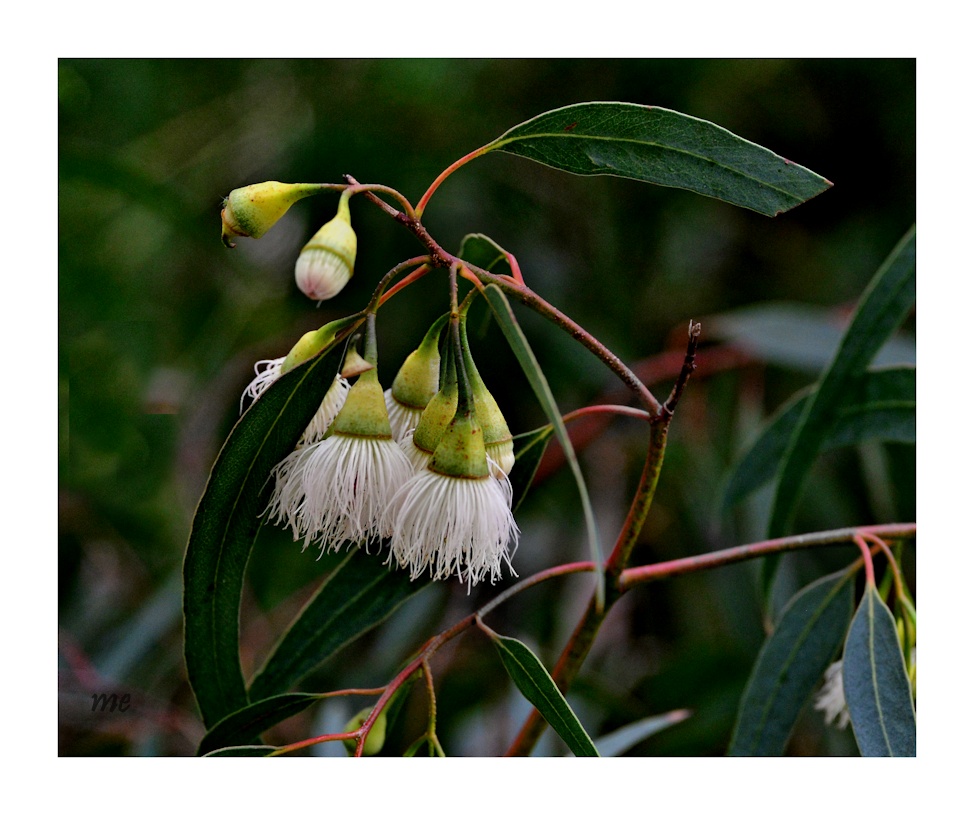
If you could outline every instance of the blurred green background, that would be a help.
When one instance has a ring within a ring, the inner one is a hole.
[[[768,497],[760,495],[729,517],[718,512],[722,479],[766,416],[827,363],[847,312],[887,253],[915,219],[915,61],[907,60],[516,60],[60,60],[59,65],[59,752],[63,755],[189,755],[203,733],[181,657],[181,564],[193,512],[220,445],[237,417],[239,397],[259,359],[283,355],[303,332],[362,307],[381,273],[420,250],[414,239],[361,199],[351,206],[360,244],[355,277],[339,297],[316,308],[293,286],[293,264],[300,246],[334,213],[334,196],[301,201],[268,236],[227,251],[219,242],[221,198],[234,188],[262,180],[340,182],[343,174],[395,187],[415,202],[443,167],[528,117],[577,101],[614,100],[659,105],[713,121],[831,179],[835,188],[775,220],[681,191],[614,179],[572,177],[511,156],[489,155],[458,171],[435,195],[423,221],[441,244],[455,252],[464,233],[483,232],[517,255],[528,284],[591,331],[631,365],[645,360],[658,397],[667,393],[690,317],[703,322],[704,354],[675,421],[657,499],[633,562],[645,563],[762,539]],[[631,750],[632,755],[711,755],[725,751],[738,698],[764,635],[753,563],[631,591],[613,612],[569,699],[595,736],[640,718],[684,707],[691,718]],[[915,448],[873,445],[823,456],[805,493],[795,531],[915,519]],[[450,755],[489,755],[503,751],[527,709],[484,639],[471,633],[435,660],[442,742]],[[420,642],[497,592],[450,584],[424,591],[383,626],[322,667],[307,690],[380,685]],[[329,566],[276,530],[265,529],[255,547],[242,614],[244,673],[250,672]],[[587,555],[572,480],[553,459],[518,516],[523,538],[514,562],[520,575]],[[645,429],[619,419],[583,449],[582,457],[606,546],[614,540],[642,463]],[[589,581],[575,576],[527,592],[492,615],[491,627],[529,643],[550,667],[588,597]],[[557,330],[520,309],[522,323],[564,412],[614,393],[612,376]],[[544,422],[519,368],[481,306],[473,321],[476,361],[517,434]],[[443,282],[427,277],[380,312],[380,377],[385,384],[447,302]],[[280,744],[341,727],[359,707],[336,700],[276,727],[266,738]],[[828,729],[812,711],[801,719],[790,750],[800,754],[854,754],[852,735]],[[778,582],[781,596],[854,556],[842,549],[790,557]],[[423,728],[424,700],[416,691],[386,749],[401,751]],[[91,713],[92,692],[130,692],[133,705],[126,713]],[[909,327],[891,352],[902,360],[913,354]],[[560,755],[564,745],[548,736],[538,751]],[[759,322],[739,310],[770,304]],[[803,322],[778,304],[802,305]]]

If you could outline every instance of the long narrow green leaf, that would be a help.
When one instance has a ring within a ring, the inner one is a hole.
[[[276,724],[298,714],[322,698],[319,694],[287,694],[261,700],[246,706],[224,718],[208,731],[199,745],[198,754],[203,755],[225,747],[241,745],[250,745],[259,740],[260,734]]]
[[[524,335],[502,290],[492,283],[485,288],[486,298],[506,338],[522,368],[543,409],[551,422],[554,432],[562,446],[567,460],[576,482],[579,493],[587,528],[590,553],[597,570],[596,596],[600,608],[604,601],[605,591],[601,549],[590,500],[585,482],[559,409],[546,379]]]
[[[483,148],[484,152],[496,150],[528,158],[554,168],[579,175],[612,175],[696,192],[771,216],[784,212],[830,188],[831,183],[811,171],[710,122],[663,108],[620,102],[587,102],[549,111],[517,125]]]
[[[836,419],[843,394],[863,371],[889,336],[901,324],[915,301],[916,263],[916,236],[914,227],[906,234],[880,268],[867,288],[831,365],[820,380],[812,398],[805,404],[778,470],[776,490],[768,533],[769,539],[786,535],[794,514],[799,496],[809,471]]]
[[[916,756],[916,718],[911,689],[893,617],[874,586],[867,586],[848,633],[843,654],[843,688],[856,741],[863,756]]]
[[[526,495],[530,487],[554,430],[550,424],[535,430],[514,437],[514,447],[515,463],[509,477],[513,492],[512,510],[516,512]]]
[[[249,691],[251,700],[259,700],[285,693],[328,658],[383,621],[408,599],[431,583],[426,577],[411,581],[407,571],[389,569],[378,555],[355,551],[347,554],[293,621],[252,681]]]
[[[531,704],[535,706],[549,724],[565,742],[575,755],[594,757],[599,755],[598,750],[540,660],[528,647],[517,639],[506,637],[490,632],[492,640],[497,649],[503,665],[520,691]]]
[[[194,518],[184,565],[185,658],[189,677],[206,727],[213,727],[218,721],[249,703],[239,662],[239,608],[244,572],[271,486],[268,477],[271,470],[295,445],[319,406],[339,367],[341,355],[336,343],[321,355],[281,377],[252,405],[234,427],[215,463]]]
[[[916,426],[916,369],[911,366],[868,371],[856,379],[842,398],[834,423],[820,443],[823,450],[875,440],[915,444]],[[725,512],[735,503],[773,479],[799,421],[815,391],[815,385],[800,392],[782,407],[746,453],[739,459],[725,487],[723,505]]]
[[[222,748],[206,753],[203,757],[265,757],[279,748],[267,745],[244,745],[242,746],[234,746]]]
[[[841,645],[853,611],[853,571],[846,570],[817,580],[797,593],[784,608],[781,619],[762,647],[741,700],[728,754],[734,756],[775,756],[783,754],[795,722]]]

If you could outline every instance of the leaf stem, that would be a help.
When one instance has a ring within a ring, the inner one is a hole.
[[[865,569],[866,584],[871,587],[875,587],[875,577],[874,566],[869,548],[864,539],[860,534],[853,535],[853,542],[858,546],[862,553],[863,562]]]
[[[430,199],[439,186],[454,172],[462,166],[472,160],[487,152],[485,147],[481,147],[462,157],[450,165],[439,174],[421,198],[413,214],[416,220],[420,220]]]
[[[414,266],[419,266],[422,270],[422,264],[427,264],[430,260],[429,256],[424,255],[407,259],[398,264],[386,273],[380,280],[375,289],[371,299],[365,310],[366,313],[373,313],[399,289],[426,273],[418,274],[419,269],[415,270],[386,294],[385,289],[393,279],[406,270]]]
[[[627,406],[606,404],[598,404],[580,408],[562,416],[562,420],[566,424],[577,419],[594,414],[612,414],[650,421],[654,417],[646,411],[640,409]]]

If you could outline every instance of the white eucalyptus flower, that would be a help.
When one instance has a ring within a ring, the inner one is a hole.
[[[825,671],[823,686],[816,696],[813,708],[823,712],[826,724],[830,725],[834,724],[838,729],[843,729],[848,725],[850,718],[849,712],[844,695],[844,690],[842,674],[842,662],[838,661],[831,664]]]

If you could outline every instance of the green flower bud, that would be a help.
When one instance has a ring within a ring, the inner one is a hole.
[[[429,464],[429,469],[436,473],[457,478],[475,479],[486,478],[489,474],[483,431],[474,417],[469,414],[455,416],[442,435]]]
[[[505,474],[509,474],[515,461],[513,445],[513,438],[505,419],[496,401],[481,378],[471,355],[466,335],[466,324],[462,322],[461,341],[465,368],[474,400],[474,406],[477,419],[483,431],[485,444],[488,456],[494,461]]]
[[[316,330],[304,334],[292,348],[284,360],[280,371],[282,375],[315,356],[331,344],[341,330],[362,319],[358,314],[353,316],[333,321]]]
[[[372,756],[378,754],[384,745],[387,729],[387,720],[386,711],[384,708],[373,725],[365,741],[363,752],[363,756]],[[361,727],[371,713],[372,708],[364,708],[345,724],[344,732],[351,732]],[[350,754],[354,753],[355,747],[355,741],[350,739],[343,742]]]
[[[332,298],[342,290],[352,276],[357,248],[357,238],[351,226],[347,196],[343,194],[340,200],[338,212],[334,218],[323,226],[301,250],[295,268],[295,278],[298,286],[305,295],[314,300],[324,300]]]
[[[368,437],[393,438],[382,388],[378,380],[376,369],[374,367],[362,373],[349,391],[342,409],[332,424],[332,432],[353,436]]]
[[[235,246],[231,239],[235,236],[242,237],[260,238],[281,218],[294,202],[320,191],[320,186],[313,184],[289,184],[273,181],[268,181],[233,190],[224,202],[224,207],[221,213],[223,242],[229,249]]]

